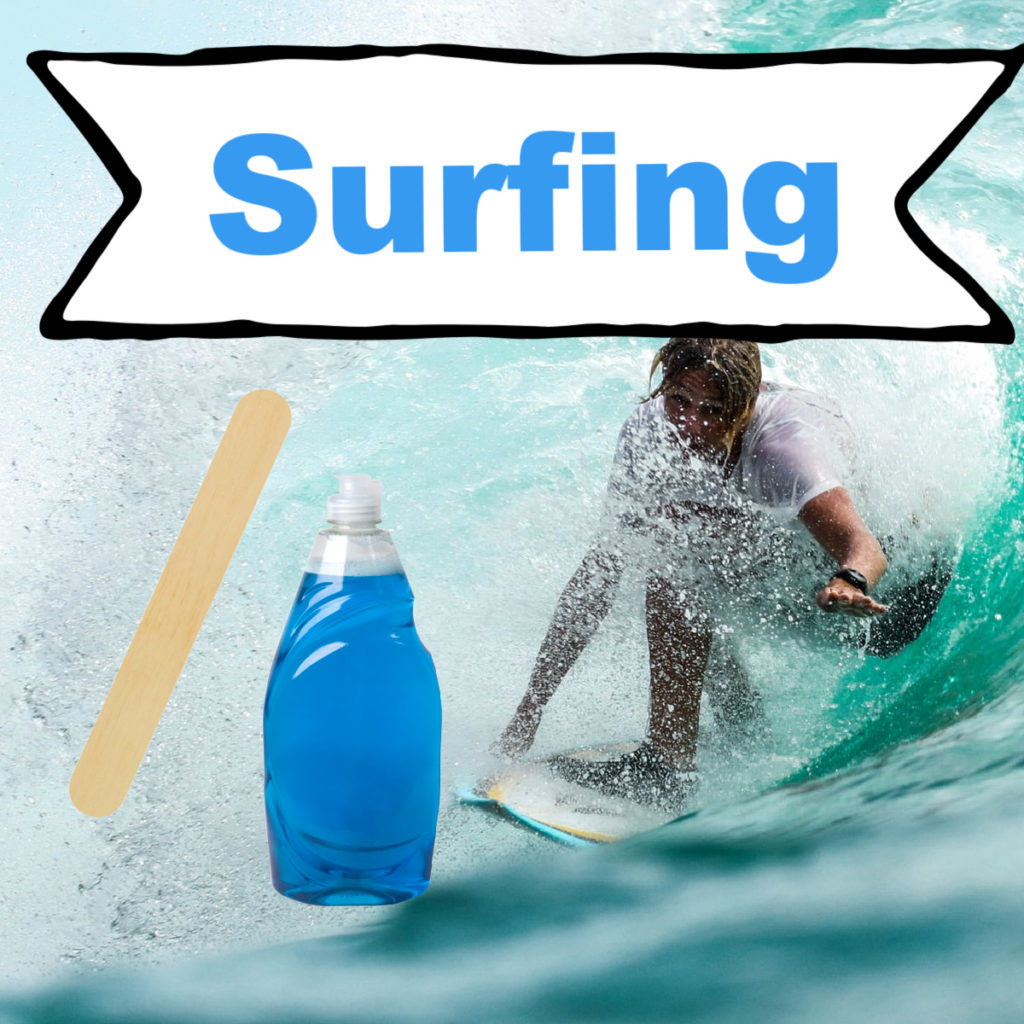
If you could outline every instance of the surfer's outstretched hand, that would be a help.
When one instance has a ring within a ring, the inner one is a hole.
[[[872,617],[888,612],[888,607],[879,603],[845,580],[833,579],[816,594],[817,605],[825,612],[839,612],[855,617]]]
[[[492,752],[500,756],[513,757],[520,756],[532,746],[541,720],[543,706],[527,694],[520,703],[511,721],[492,746]]]

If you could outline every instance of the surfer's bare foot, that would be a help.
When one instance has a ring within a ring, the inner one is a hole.
[[[646,741],[628,754],[605,761],[589,761],[565,755],[550,759],[549,765],[556,773],[567,780],[613,796],[625,797],[638,803],[657,807],[668,812],[680,810],[696,786],[696,772],[691,768],[678,766]]]
[[[522,755],[532,746],[541,720],[543,706],[526,695],[520,703],[510,723],[492,746],[492,752],[498,756],[515,757]]]

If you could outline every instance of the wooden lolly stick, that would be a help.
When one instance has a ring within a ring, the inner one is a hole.
[[[127,793],[291,424],[288,402],[271,390],[256,390],[245,395],[237,405],[97,719],[70,782],[70,798],[81,812],[97,818],[117,810]]]

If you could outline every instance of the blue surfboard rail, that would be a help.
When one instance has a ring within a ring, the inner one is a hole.
[[[604,845],[600,840],[593,840],[565,832],[537,820],[525,814],[516,811],[497,800],[482,795],[469,788],[461,788],[456,791],[456,796],[460,803],[471,806],[479,806],[517,821],[538,833],[561,844],[577,848]]]

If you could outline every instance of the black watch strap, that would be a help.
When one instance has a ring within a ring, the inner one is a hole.
[[[852,568],[842,568],[834,573],[830,579],[840,579],[851,584],[861,591],[865,596],[868,592],[869,586],[866,578],[863,574]]]

